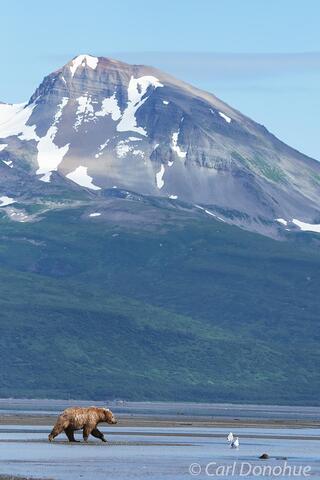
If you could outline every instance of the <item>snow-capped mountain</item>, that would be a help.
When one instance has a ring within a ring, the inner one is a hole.
[[[320,164],[282,143],[264,128],[208,93],[199,90],[151,67],[127,64],[106,58],[80,55],[45,78],[26,104],[0,104],[0,195],[12,198],[52,189],[62,183],[69,188],[86,188],[98,197],[106,189],[117,187],[144,195],[159,196],[191,204],[202,212],[262,233],[277,229],[293,228],[320,223]]]

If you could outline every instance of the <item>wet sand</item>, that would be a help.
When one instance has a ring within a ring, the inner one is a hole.
[[[147,416],[117,414],[118,424],[113,427],[121,427],[166,428],[189,427],[196,428],[200,427],[211,428],[224,428],[228,429],[245,428],[259,428],[264,429],[277,428],[281,429],[286,428],[320,428],[320,420],[282,419],[265,419],[261,420],[253,419],[209,419],[206,417],[184,417],[182,421],[178,416],[169,418],[164,415],[160,417],[154,416]],[[12,414],[0,415],[0,426],[11,425],[44,426],[54,424],[56,418],[56,414],[48,415],[29,415],[24,413],[22,414]]]
[[[102,480],[109,478],[113,480],[179,480],[192,478],[188,468],[195,462],[201,469],[200,478],[206,478],[205,466],[212,461],[229,467],[234,462],[247,462],[258,466],[265,463],[258,457],[263,453],[268,453],[271,457],[265,464],[282,466],[286,458],[291,465],[312,466],[312,479],[320,479],[320,435],[319,408],[309,409],[273,407],[214,406],[184,405],[169,404],[167,410],[165,405],[108,405],[117,413],[118,425],[101,424],[101,428],[109,442],[105,444],[91,437],[88,444],[82,443],[70,444],[62,433],[50,444],[46,438],[59,412],[69,404],[65,402],[41,403],[34,401],[30,403],[24,401],[15,408],[10,409],[7,404],[0,406],[0,473],[17,475],[21,479],[80,480],[84,478]],[[240,450],[231,450],[227,444],[226,437],[230,430],[240,437]],[[4,477],[0,480],[17,479],[9,476]],[[80,431],[75,438],[82,440]],[[236,474],[231,478],[242,478]]]
[[[287,459],[289,464],[305,467],[310,466],[312,470],[312,479],[320,479],[320,463],[319,459],[320,441],[320,429],[296,428],[272,428],[240,427],[233,432],[240,436],[240,450],[231,450],[226,441],[227,428],[195,427],[127,427],[102,426],[108,441],[107,445],[92,438],[87,444],[83,443],[69,444],[62,433],[53,443],[48,443],[47,436],[50,426],[20,425],[7,425],[0,428],[0,472],[20,475],[24,478],[64,480],[80,480],[84,478],[102,480],[109,478],[113,480],[183,480],[191,477],[189,471],[190,465],[196,464],[202,471],[200,478],[206,478],[205,469],[210,462],[225,466],[243,462],[256,466],[264,464],[281,467]],[[265,461],[259,460],[259,456],[266,451],[270,456],[270,460]],[[81,435],[76,433],[76,438],[81,439]],[[232,478],[242,478],[236,474]]]

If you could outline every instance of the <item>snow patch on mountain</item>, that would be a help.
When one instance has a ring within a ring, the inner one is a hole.
[[[169,101],[163,100],[163,103],[164,105],[168,105],[169,103]]]
[[[24,213],[16,211],[11,211],[13,212],[9,213],[10,219],[16,221],[24,223],[27,218],[28,218]]]
[[[99,146],[99,148],[98,153],[95,154],[95,158],[99,158],[103,153],[103,151],[106,147],[108,144],[110,140],[111,139],[107,139],[106,142],[105,142]]]
[[[84,54],[76,57],[72,62],[70,68],[72,78],[80,65],[84,67],[87,66],[95,70],[98,64],[99,58],[88,55]]]
[[[18,136],[19,139],[28,141],[29,140],[34,140],[38,141],[39,139],[35,132],[36,125],[29,126],[27,123],[36,105],[36,104],[26,106],[26,104],[20,104],[16,105],[11,105],[12,109],[2,111],[2,119],[4,119],[4,122],[0,124],[0,138],[6,138],[12,136]]]
[[[178,145],[178,139],[180,131],[179,129],[178,131],[173,133],[172,135],[172,139],[171,146],[172,150],[181,158],[185,158],[187,154],[187,152],[182,151],[180,147]]]
[[[9,121],[12,117],[22,109],[23,109],[26,104],[22,103],[23,104],[0,104],[0,126],[4,123]]]
[[[287,224],[289,223],[285,220],[281,218],[277,218],[276,221],[281,224],[285,226],[289,225]]]
[[[220,112],[218,112],[220,116],[221,117],[228,123],[232,122],[231,121],[231,118],[227,116],[227,115],[222,112],[218,111]]]
[[[13,164],[12,160],[2,160],[4,164],[5,164],[11,168],[13,168]]]
[[[76,121],[74,125],[74,128],[77,132],[79,128],[83,123],[88,122],[94,118],[94,109],[91,103],[91,95],[86,94],[77,98],[78,106],[76,113]]]
[[[0,199],[0,207],[2,207],[13,204],[14,202],[15,204],[15,200],[13,198],[6,196],[1,196]]]
[[[89,213],[89,217],[96,217],[101,216],[101,213],[97,212],[95,212],[90,214]]]
[[[124,141],[121,141],[117,144],[116,149],[116,153],[119,158],[122,158],[126,156],[130,151],[131,147]]]
[[[125,157],[128,153],[132,152],[131,153],[136,156],[139,155],[144,158],[144,153],[143,151],[138,149],[133,145],[129,145],[130,142],[134,142],[141,141],[142,139],[135,137],[131,136],[124,140],[119,141],[115,149],[116,153],[119,158]]]
[[[146,130],[142,127],[137,126],[137,121],[135,115],[137,111],[145,102],[149,97],[149,95],[146,95],[147,91],[152,88],[155,89],[163,86],[156,77],[152,76],[145,76],[135,79],[132,75],[128,87],[128,100],[126,109],[124,111],[121,119],[117,126],[117,131],[121,132],[128,131],[134,131],[144,136],[148,136]]]
[[[320,224],[311,224],[295,219],[293,219],[292,222],[293,223],[300,228],[300,230],[304,231],[308,231],[318,233],[320,233]]]
[[[64,96],[59,104],[54,118],[54,122],[48,130],[45,136],[40,138],[37,146],[38,152],[37,160],[39,167],[37,171],[37,175],[43,175],[39,180],[46,182],[50,182],[51,172],[56,170],[63,159],[69,148],[69,143],[59,148],[53,141],[58,130],[57,126],[61,117],[64,108],[68,102],[69,98]]]
[[[204,209],[205,213],[206,213],[211,216],[216,217],[218,216],[216,215],[212,212],[206,209]]]
[[[156,182],[158,189],[162,189],[163,185],[164,187],[164,182],[163,177],[165,172],[165,168],[163,164],[161,164],[160,170],[157,174],[156,172]]]
[[[203,207],[199,205],[195,204],[195,207],[203,211],[209,215],[214,217],[218,217],[212,212],[211,212]]]
[[[226,223],[226,221],[222,218],[218,216],[212,212],[203,207],[199,205],[195,204],[194,206],[199,209],[203,211],[208,215],[214,217],[224,223]]]
[[[50,183],[51,179],[51,175],[52,173],[51,171],[46,173],[40,178],[39,179],[39,180],[44,182],[46,183]]]
[[[96,116],[101,117],[109,115],[111,115],[112,120],[116,121],[120,119],[121,115],[121,111],[118,105],[118,103],[116,97],[116,93],[115,93],[110,97],[105,98],[102,102],[101,109],[100,111],[96,112]]]
[[[84,166],[79,166],[73,171],[66,175],[66,177],[81,186],[94,190],[100,190],[101,188],[97,186],[92,183],[93,178],[88,175],[87,172],[88,168]]]
[[[8,145],[9,144],[0,144],[0,152],[4,150]]]
[[[144,151],[138,149],[134,149],[132,152],[133,155],[136,156],[141,156],[143,159],[145,155]]]

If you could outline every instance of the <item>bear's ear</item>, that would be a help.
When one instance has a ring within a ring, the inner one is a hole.
[[[105,421],[110,424],[113,424],[117,423],[117,422],[113,414],[110,409],[105,409]]]
[[[106,420],[108,420],[112,415],[110,410],[106,408],[102,409],[104,410]]]

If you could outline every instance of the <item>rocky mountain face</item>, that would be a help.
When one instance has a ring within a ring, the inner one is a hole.
[[[160,197],[172,208],[186,204],[199,213],[271,236],[278,236],[286,230],[318,230],[320,221],[320,163],[305,156],[281,142],[264,128],[208,93],[199,90],[151,67],[127,64],[102,57],[80,55],[61,68],[46,77],[31,97],[28,103],[16,105],[0,104],[0,194],[14,202],[39,195],[51,195],[58,192],[60,187],[71,192],[83,190],[94,200],[103,200],[112,189],[132,192],[147,197]]]

